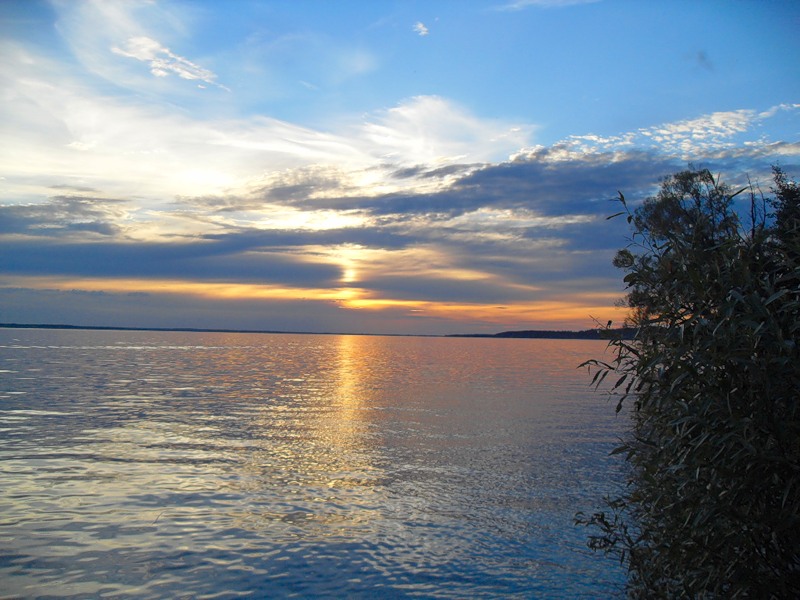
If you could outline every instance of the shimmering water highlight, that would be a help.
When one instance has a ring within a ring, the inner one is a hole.
[[[592,393],[585,373],[575,368],[583,360],[603,352],[602,342],[579,341],[88,331],[0,330],[0,586],[3,594],[22,597],[203,598],[266,597],[593,598],[614,596],[623,576],[618,566],[585,550],[586,531],[572,525],[576,510],[593,510],[622,477],[608,455],[623,424],[608,404]]]

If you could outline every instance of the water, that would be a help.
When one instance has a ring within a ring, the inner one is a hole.
[[[0,330],[0,595],[28,598],[235,598],[239,597],[432,598],[608,598],[617,594],[624,576],[617,564],[585,549],[586,529],[572,525],[575,511],[596,509],[622,478],[617,463],[607,456],[624,425],[607,402],[590,390],[586,373],[575,368],[582,360],[603,354],[603,342],[583,341],[90,331]]]

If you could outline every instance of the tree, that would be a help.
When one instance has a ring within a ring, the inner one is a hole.
[[[631,436],[614,452],[624,453],[631,468],[626,493],[608,501],[609,511],[578,519],[599,529],[589,546],[617,554],[629,569],[629,590],[631,597],[778,598],[800,597],[800,320],[799,186],[775,169],[774,221],[745,233],[732,206],[736,193],[705,170],[685,170],[663,181],[659,193],[631,212],[621,194],[619,199],[633,231],[631,245],[618,253],[613,263],[625,271],[630,325],[639,329],[635,340],[612,339],[612,361],[589,360],[597,385],[610,374],[618,375],[612,389],[619,394],[618,412],[627,400],[633,401]]]
[[[800,243],[800,187],[795,181],[790,181],[780,167],[773,167],[773,173],[775,185],[773,189],[775,197],[772,203],[775,210],[775,236],[779,248],[788,255],[788,259],[795,262],[799,259],[798,250]]]

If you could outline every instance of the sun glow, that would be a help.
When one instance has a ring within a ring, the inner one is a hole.
[[[617,294],[578,295],[559,301],[512,302],[501,305],[495,303],[434,301],[396,298],[378,295],[375,291],[356,286],[345,286],[333,288],[294,287],[277,285],[163,280],[38,277],[15,277],[0,280],[0,288],[24,288],[121,294],[141,293],[186,296],[235,301],[246,300],[289,302],[318,302],[333,303],[342,310],[365,311],[398,315],[419,319],[430,319],[453,322],[477,322],[500,328],[522,328],[513,324],[528,323],[530,328],[547,328],[550,323],[571,324],[567,327],[591,327],[591,317],[602,323],[609,319],[619,322],[625,317],[626,309],[614,306]]]
[[[495,324],[512,323],[539,323],[538,327],[545,328],[549,322],[566,322],[581,323],[594,318],[601,322],[609,320],[621,321],[626,313],[626,309],[613,306],[612,301],[607,304],[596,301],[582,302],[577,300],[516,303],[510,303],[502,305],[483,303],[467,303],[437,302],[383,298],[374,298],[362,296],[342,303],[343,307],[355,309],[376,311],[401,309],[411,316],[459,321],[476,321]]]
[[[8,277],[0,287],[25,287],[37,289],[49,289],[61,291],[79,291],[127,294],[136,293],[169,294],[188,295],[212,298],[238,300],[302,300],[344,302],[352,302],[365,295],[365,290],[353,287],[331,288],[290,287],[278,285],[222,282],[207,282],[146,279],[110,279],[43,277],[15,277],[12,282]]]
[[[323,231],[327,230],[360,227],[367,225],[367,220],[364,216],[354,212],[348,212],[329,210],[306,211],[295,209],[280,208],[276,213],[271,214],[268,218],[260,220],[257,225],[281,229],[298,229],[312,231]]]

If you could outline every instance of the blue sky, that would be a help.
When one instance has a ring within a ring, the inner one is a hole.
[[[440,333],[591,327],[594,319],[622,318],[614,303],[625,291],[610,258],[626,241],[624,223],[604,221],[618,189],[635,202],[652,193],[660,178],[692,164],[711,168],[733,184],[748,176],[768,190],[770,164],[780,164],[791,176],[800,173],[800,6],[795,2],[749,1],[407,1],[64,1],[6,0],[0,4],[0,133],[0,321],[387,333]]]

